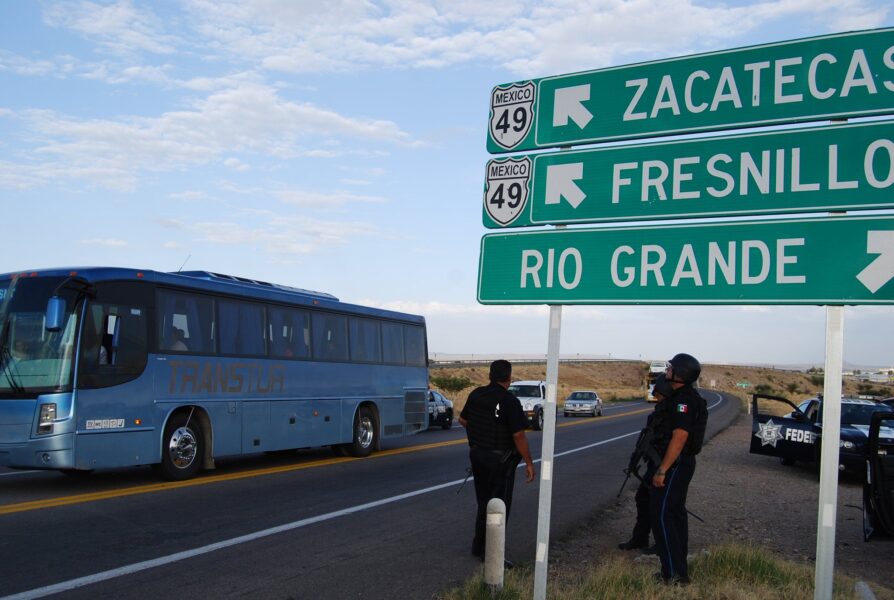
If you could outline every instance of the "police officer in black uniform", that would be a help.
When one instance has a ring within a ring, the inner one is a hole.
[[[458,420],[466,429],[470,449],[469,453],[477,500],[477,510],[472,555],[484,559],[487,503],[493,498],[501,498],[505,504],[507,522],[511,505],[516,469],[521,458],[526,462],[526,482],[531,483],[536,476],[525,433],[527,421],[518,398],[508,390],[512,371],[511,363],[505,360],[496,360],[490,365],[489,385],[477,388],[471,392]]]
[[[688,518],[685,504],[689,485],[696,466],[695,456],[700,452],[704,438],[708,413],[706,403],[693,386],[698,379],[701,371],[700,362],[690,355],[680,353],[670,360],[665,374],[673,389],[672,395],[663,402],[663,415],[656,415],[653,448],[661,459],[659,464],[651,464],[645,479],[651,482],[649,503],[651,516],[652,531],[656,541],[656,549],[661,562],[660,579],[667,583],[688,584]]]
[[[655,547],[649,547],[649,537],[651,529],[650,498],[650,479],[642,478],[635,494],[636,513],[636,521],[630,539],[618,544],[619,549],[626,550],[634,550],[641,549],[644,554],[655,554]],[[646,427],[641,431],[641,436],[648,432],[653,432],[656,424],[656,415],[665,415],[665,400],[673,394],[673,389],[663,373],[655,378],[652,394],[657,400],[654,410],[647,416]],[[632,456],[631,461],[638,459]]]

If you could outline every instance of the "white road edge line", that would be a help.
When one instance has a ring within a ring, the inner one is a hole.
[[[201,547],[121,567],[0,598],[0,600],[29,600],[69,591],[86,586],[202,555],[233,546],[296,529],[426,494],[463,483],[463,478],[449,482],[336,511],[301,520],[237,537]],[[555,454],[554,458],[573,454],[639,434],[638,430],[605,440]],[[709,406],[709,410],[721,402],[722,397],[718,397],[718,401]]]

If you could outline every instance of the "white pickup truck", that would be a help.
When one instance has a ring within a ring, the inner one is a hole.
[[[514,394],[520,401],[525,414],[534,430],[542,430],[544,419],[544,404],[546,400],[546,382],[541,380],[536,381],[517,381],[510,384],[508,390]]]

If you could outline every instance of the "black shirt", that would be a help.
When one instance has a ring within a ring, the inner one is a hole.
[[[477,388],[471,392],[460,415],[467,423],[466,430],[470,446],[493,450],[505,450],[515,448],[512,435],[525,429],[527,421],[518,398],[499,384],[492,383],[488,385]]]

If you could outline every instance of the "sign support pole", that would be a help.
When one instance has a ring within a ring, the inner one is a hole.
[[[552,483],[554,471],[554,448],[557,408],[557,389],[562,309],[562,305],[551,305],[550,309],[547,366],[547,395],[544,407],[544,425],[542,438],[541,467],[534,587],[534,600],[545,600],[548,571],[548,555],[551,507]]]
[[[822,439],[816,551],[814,600],[831,600],[833,596],[834,564],[837,509],[839,451],[842,384],[843,346],[843,306],[826,306],[826,344],[823,407],[822,411],[823,433]]]

